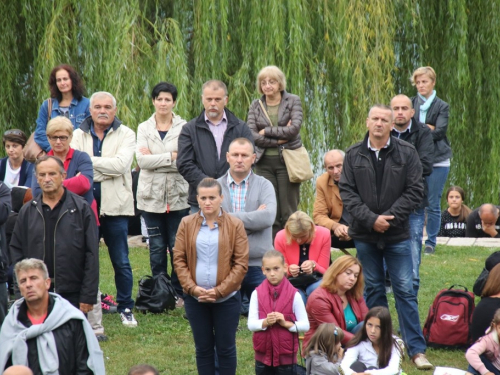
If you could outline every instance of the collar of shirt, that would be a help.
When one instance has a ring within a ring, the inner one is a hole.
[[[200,214],[203,218],[202,224],[200,225],[204,226],[207,226],[207,223],[204,215],[201,209],[200,210],[199,212]],[[217,229],[218,226],[217,221],[214,221],[214,225]],[[222,210],[221,208],[218,216],[220,217],[222,214]]]
[[[368,139],[368,143],[367,145],[369,149],[370,150],[378,153],[379,149],[373,148],[371,145],[369,137]],[[383,148],[385,148],[389,147],[390,143],[390,138],[389,136],[386,144]]]
[[[372,147],[370,141],[369,137],[368,139],[368,143],[367,145],[369,150],[375,152],[376,157],[378,158],[380,150]],[[389,135],[386,145],[382,148],[388,148],[390,144],[390,139],[391,137]]]
[[[412,120],[410,120],[409,126],[404,130],[402,131],[398,130],[395,126],[392,131],[396,134],[393,134],[398,137],[396,138],[400,138],[401,134],[408,133],[410,133],[412,124]]]
[[[205,121],[208,125],[217,126],[221,124],[223,122],[227,123],[227,117],[224,109],[223,114],[223,116],[219,122],[218,123],[214,123],[210,120],[206,114],[206,110],[204,113]]]
[[[227,180],[228,186],[231,186],[232,182],[233,183],[236,185],[240,185],[244,183],[247,184],[250,176],[253,173],[251,169],[250,171],[246,177],[238,184],[239,183],[236,183],[231,174],[230,171],[228,171],[227,176]]]

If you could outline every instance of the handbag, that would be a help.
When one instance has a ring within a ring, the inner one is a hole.
[[[31,163],[35,162],[39,156],[44,150],[38,145],[34,139],[34,131],[30,136],[23,150],[23,155],[26,160]],[[50,97],[48,100],[48,117],[47,122],[51,120],[52,104],[52,100]]]
[[[136,309],[144,313],[148,311],[152,313],[161,313],[167,310],[171,310],[175,309],[175,305],[178,297],[168,275],[164,273],[160,273],[159,275],[153,276],[144,276],[138,281],[139,287],[135,305]]]
[[[307,181],[313,178],[314,174],[311,168],[310,159],[307,151],[305,147],[303,146],[293,150],[285,148],[284,146],[280,146],[280,151],[284,160],[285,164],[289,177],[289,181],[292,183],[299,183]]]
[[[307,151],[304,146],[298,148],[293,150],[285,148],[284,144],[278,147],[280,155],[285,164],[289,178],[290,183],[299,183],[307,181],[313,178],[314,176],[311,166],[310,159]],[[264,106],[261,100],[258,101],[268,121],[272,127],[272,123]]]
[[[296,288],[304,288],[320,280],[321,280],[323,275],[315,271],[314,273],[308,274],[302,273],[295,277],[291,277],[287,280]]]

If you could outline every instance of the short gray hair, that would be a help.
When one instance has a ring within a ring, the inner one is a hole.
[[[206,81],[202,86],[202,96],[205,89],[205,88],[210,87],[216,89],[223,89],[227,98],[228,94],[228,90],[226,85],[223,81],[219,80],[208,80],[210,81]]]
[[[42,271],[42,272],[44,279],[48,279],[49,275],[47,267],[43,261],[38,259],[32,258],[28,258],[17,262],[14,269],[16,276],[17,279],[19,272],[24,271],[26,271],[34,269]]]
[[[100,91],[93,93],[91,97],[90,98],[90,107],[92,107],[93,102],[95,98],[102,96],[107,96],[111,98],[113,103],[113,108],[116,108],[117,103],[115,98],[111,93],[103,91]]]

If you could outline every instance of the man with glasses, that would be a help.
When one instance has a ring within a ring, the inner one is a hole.
[[[204,83],[202,87],[202,99],[204,110],[197,118],[193,119],[183,127],[178,140],[178,150],[177,167],[179,172],[189,184],[189,191],[188,202],[191,206],[191,213],[197,212],[199,208],[196,197],[196,188],[201,180],[207,177],[219,178],[225,174],[229,167],[226,157],[230,143],[237,138],[243,137],[248,139],[253,143],[253,138],[251,132],[246,123],[238,118],[225,107],[228,101],[227,86],[220,80],[211,80]]]

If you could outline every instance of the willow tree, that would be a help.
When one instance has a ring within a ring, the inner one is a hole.
[[[149,96],[152,86],[161,80],[172,81],[179,89],[177,112],[188,120],[201,111],[200,90],[203,82],[211,78],[223,79],[228,85],[230,94],[228,107],[240,117],[245,119],[250,102],[258,96],[255,84],[256,73],[264,66],[274,64],[282,68],[287,77],[288,90],[302,97],[305,115],[302,135],[318,174],[322,173],[322,154],[329,148],[345,148],[362,138],[366,129],[364,125],[368,109],[374,103],[387,103],[395,93],[416,94],[408,79],[415,68],[422,65],[431,65],[437,70],[437,94],[451,105],[449,133],[454,153],[449,181],[463,186],[470,192],[473,206],[485,201],[497,202],[499,187],[499,152],[497,143],[500,133],[497,123],[500,73],[497,48],[500,9],[494,0],[460,0],[444,2],[429,0],[266,0],[212,0],[208,1],[164,0],[123,0],[118,3],[107,0],[21,0],[1,2],[0,106],[1,130],[11,127],[33,130],[39,104],[48,96],[47,80],[50,70],[59,63],[69,63],[77,67],[86,84],[88,94],[98,90],[110,91],[116,95],[119,107],[118,116],[133,128],[149,117],[153,109]],[[313,195],[313,182],[303,184],[302,207],[310,210]]]

